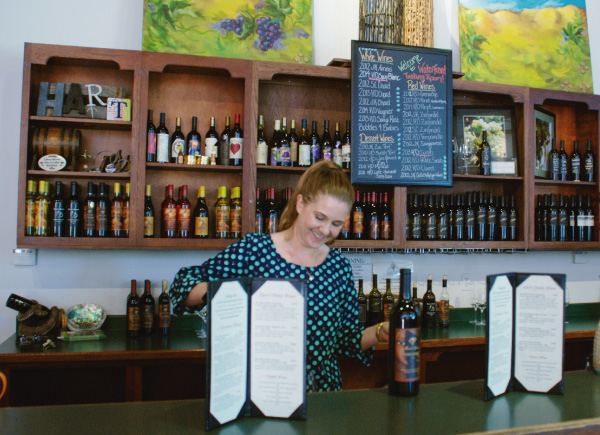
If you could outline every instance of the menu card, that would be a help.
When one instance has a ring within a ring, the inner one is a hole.
[[[487,285],[486,356],[487,360],[484,399],[489,400],[510,391],[521,391],[557,394],[564,394],[563,376],[564,322],[566,274],[545,274],[509,273],[487,276]]]
[[[242,417],[271,417],[289,419],[306,419],[306,284],[300,280],[241,278],[208,282],[208,320],[206,429],[209,430]]]

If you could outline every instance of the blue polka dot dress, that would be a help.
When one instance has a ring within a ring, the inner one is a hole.
[[[341,390],[342,380],[337,357],[343,355],[360,361],[369,366],[372,359],[372,349],[362,352],[360,348],[361,339],[364,328],[358,325],[358,304],[350,262],[337,251],[331,250],[323,263],[316,267],[304,267],[289,262],[279,255],[270,236],[262,234],[249,234],[200,266],[182,268],[175,277],[169,291],[174,308],[174,313],[179,315],[193,312],[194,308],[186,307],[183,302],[196,283],[239,277],[254,277],[304,279],[307,283],[307,391],[322,391]]]

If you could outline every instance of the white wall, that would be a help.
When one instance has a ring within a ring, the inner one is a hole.
[[[37,266],[12,266],[13,250],[16,246],[17,193],[20,116],[22,81],[23,43],[28,42],[141,50],[143,0],[105,0],[101,2],[86,0],[21,0],[17,2],[5,2],[0,37],[0,120],[2,163],[0,183],[3,187],[2,204],[0,208],[0,285],[0,340],[6,340],[14,331],[15,312],[3,306],[11,291],[47,304],[64,307],[83,302],[99,302],[112,314],[124,314],[124,302],[131,279],[152,279],[157,291],[161,279],[171,280],[180,266],[202,263],[212,252],[142,251],[82,251],[38,250]],[[422,281],[429,272],[439,279],[445,273],[451,283],[458,283],[466,271],[477,285],[482,285],[486,274],[506,271],[567,272],[573,302],[600,301],[600,284],[599,277],[600,253],[589,253],[586,264],[572,264],[572,254],[567,252],[547,252],[510,255],[414,255],[402,257],[414,261],[416,279]],[[358,37],[358,0],[314,0],[314,30],[315,64],[325,64],[333,58],[350,58],[350,40]],[[455,0],[435,0],[434,5],[435,47],[454,50],[454,70],[458,69],[457,32],[457,8]],[[598,52],[600,37],[592,26],[590,33],[593,56],[594,88],[600,91],[600,56]],[[591,24],[600,17],[600,4],[588,1],[588,19]]]

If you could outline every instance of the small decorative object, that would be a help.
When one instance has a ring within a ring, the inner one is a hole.
[[[107,120],[127,121],[131,121],[131,99],[115,98],[108,98],[107,105]]]
[[[67,311],[67,324],[70,330],[75,331],[89,331],[98,330],[103,324],[106,319],[106,313],[100,305],[94,304],[79,304],[69,308]]]
[[[47,171],[59,171],[66,167],[67,163],[65,158],[57,154],[49,154],[42,157],[38,160],[38,164],[41,169]]]
[[[35,128],[30,135],[30,140],[33,158],[31,163],[34,169],[38,169],[36,165],[45,170],[50,170],[39,165],[39,159],[47,155],[54,155],[61,156],[65,159],[66,164],[62,169],[69,169],[72,171],[77,171],[77,160],[80,153],[79,149],[82,139],[81,131],[77,129],[73,129],[54,127],[46,128]]]
[[[425,47],[433,47],[433,0],[361,0],[359,7],[359,39],[366,41]]]
[[[555,115],[552,113],[539,107],[535,107],[534,111],[535,121],[536,154],[535,167],[535,176],[541,178],[551,178],[551,171],[549,159],[549,154],[552,147],[552,143],[556,138],[556,128]]]

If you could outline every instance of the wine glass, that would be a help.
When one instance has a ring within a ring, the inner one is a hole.
[[[477,325],[477,312],[479,308],[479,300],[477,292],[474,292],[473,297],[471,304],[473,306],[474,310],[474,314],[473,319],[468,322]]]
[[[195,311],[195,314],[199,316],[201,320],[201,324],[200,328],[196,330],[196,335],[197,333],[198,338],[207,338],[207,315],[208,317],[207,309],[207,305],[206,305],[199,311]]]
[[[472,139],[465,138],[460,145],[460,154],[463,161],[463,167],[462,169],[464,174],[468,174],[468,165],[476,151],[475,146]]]
[[[481,326],[485,326],[486,324],[485,314],[486,304],[486,292],[483,290],[478,290],[476,296],[476,300],[477,300],[480,313],[480,317],[479,315],[480,320],[476,323],[476,325]]]
[[[568,321],[567,320],[567,307],[570,303],[570,297],[569,293],[565,288],[565,297],[564,301],[565,311],[565,324],[567,324],[570,322]]]

